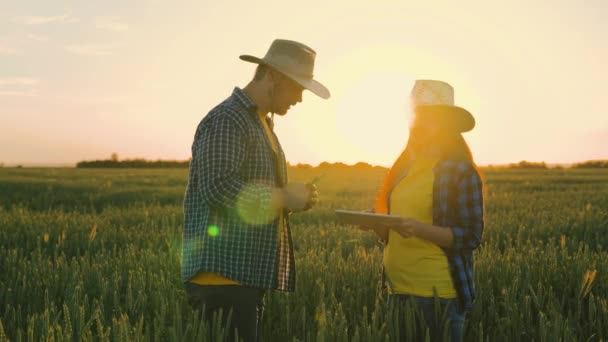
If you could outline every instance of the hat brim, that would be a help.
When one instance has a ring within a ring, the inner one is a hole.
[[[458,106],[446,105],[422,105],[414,107],[414,111],[417,117],[428,119],[438,122],[441,126],[455,130],[461,133],[471,131],[475,126],[475,120],[472,114],[467,110]]]
[[[238,57],[244,61],[258,64],[262,64],[267,66],[283,74],[294,81],[300,85],[304,88],[312,92],[316,95],[324,99],[330,98],[330,93],[328,89],[322,84],[314,79],[310,79],[293,74],[283,68],[279,66],[274,65],[260,58],[254,56],[248,55],[242,55]]]

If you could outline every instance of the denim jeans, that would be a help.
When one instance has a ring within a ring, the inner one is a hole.
[[[414,318],[406,313],[407,307],[415,307],[418,313],[424,320],[426,326],[429,330],[431,341],[444,341],[445,336],[449,342],[460,342],[463,338],[463,329],[465,313],[459,304],[458,299],[452,299],[429,297],[423,297],[411,295],[393,294],[388,296],[387,304],[389,309],[393,312],[396,310],[398,315],[397,320],[399,326],[400,336],[406,336],[405,331],[407,327],[404,320]],[[414,340],[424,340],[425,331],[419,331],[418,337],[414,337]],[[447,328],[447,333],[444,328]],[[398,339],[403,341],[403,338]]]
[[[193,308],[201,311],[204,319],[208,322],[212,321],[213,315],[221,311],[222,314],[221,319],[222,325],[228,329],[227,341],[235,341],[235,328],[238,332],[239,340],[247,342],[255,342],[259,341],[261,333],[261,325],[264,306],[264,298],[265,290],[250,287],[235,285],[207,285],[203,286],[190,283],[186,283],[186,290],[189,303]],[[231,318],[228,322],[228,314],[231,313]]]

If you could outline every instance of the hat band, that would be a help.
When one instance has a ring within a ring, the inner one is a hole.
[[[275,56],[264,56],[263,61],[271,66],[283,69],[279,71],[289,72],[292,75],[300,77],[309,79],[313,79],[314,77],[312,70],[313,65],[309,63],[303,63],[287,56],[273,55]]]

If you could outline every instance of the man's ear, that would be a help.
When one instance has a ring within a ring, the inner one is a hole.
[[[272,82],[274,84],[278,84],[276,83],[280,82],[281,76],[281,74],[277,71],[271,68],[270,67],[267,71],[267,75]]]

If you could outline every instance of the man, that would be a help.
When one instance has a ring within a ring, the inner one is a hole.
[[[266,289],[293,291],[295,286],[295,270],[291,234],[288,219],[289,213],[307,210],[316,204],[318,196],[314,184],[287,183],[286,159],[278,139],[272,130],[272,121],[267,117],[268,113],[285,115],[291,106],[301,102],[303,89],[307,89],[327,100],[330,92],[313,78],[315,51],[301,43],[285,40],[275,40],[263,59],[247,55],[239,56],[243,60],[258,64],[253,80],[243,89],[235,88],[231,96],[209,112],[198,126],[192,147],[192,158],[184,205],[185,223],[183,238],[182,276],[190,303],[196,308],[201,309],[206,319],[211,320],[214,313],[222,312],[224,324],[228,312],[232,312],[228,333],[231,341],[236,328],[239,337],[248,342],[258,339],[263,308],[263,299]]]

